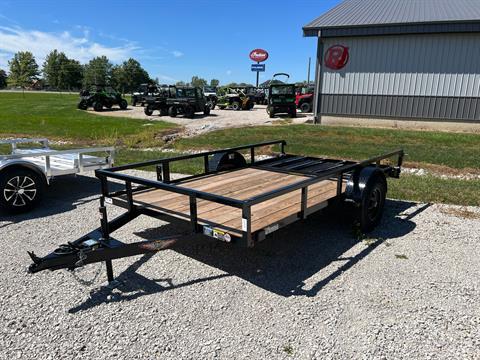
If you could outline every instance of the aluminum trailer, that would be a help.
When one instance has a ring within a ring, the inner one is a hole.
[[[174,223],[190,224],[192,233],[210,237],[238,246],[251,247],[273,232],[296,221],[302,220],[336,200],[344,200],[356,203],[358,210],[358,221],[362,231],[368,231],[378,224],[382,215],[387,189],[387,177],[399,178],[404,154],[403,150],[392,151],[360,162],[286,154],[284,140],[280,140],[139,163],[95,171],[101,183],[101,194],[99,210],[101,217],[101,226],[90,233],[60,247],[45,257],[39,257],[29,251],[32,262],[28,271],[35,273],[42,270],[73,269],[91,263],[105,261],[108,281],[114,280],[112,261],[114,259],[160,250],[169,246],[163,239],[125,244],[109,235],[142,214]],[[199,157],[203,162],[203,172],[177,180],[171,178],[170,165],[174,162],[189,160]],[[126,170],[142,168],[148,166],[156,166],[157,181],[121,173]],[[267,159],[258,157],[255,150],[266,146],[280,146],[280,152]],[[107,205],[125,208],[125,213],[112,220],[107,218]],[[112,178],[124,184],[124,190],[110,191],[108,182]],[[248,152],[248,161],[241,153]]]
[[[80,174],[90,171],[109,168],[113,165],[114,157],[114,147],[87,148],[66,150],[56,150],[50,149],[48,139],[20,139],[0,140],[0,145],[10,145],[10,155],[0,155],[0,208],[12,213],[30,210],[40,201],[46,186],[50,184],[52,178],[65,175]],[[19,148],[19,144],[33,144],[37,143],[41,147],[31,148]],[[105,157],[93,156],[94,153],[105,153]]]

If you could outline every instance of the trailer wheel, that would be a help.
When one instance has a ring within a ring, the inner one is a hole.
[[[24,168],[5,169],[4,173],[0,173],[0,208],[4,208],[8,213],[18,213],[27,211],[31,209],[40,201],[44,191],[45,182],[35,171]]]
[[[301,109],[302,113],[307,113],[311,111],[311,106],[309,102],[303,102],[300,106],[300,111]]]
[[[124,110],[127,109],[128,105],[127,101],[124,99],[122,99],[119,104],[120,109]]]
[[[387,186],[384,176],[375,176],[370,179],[365,190],[364,191],[360,205],[358,219],[361,231],[365,233],[372,231],[379,223],[382,217],[386,198]]]
[[[232,103],[232,109],[236,111],[240,110],[240,103],[235,101],[235,102]]]
[[[93,105],[94,112],[95,111],[97,112],[102,111],[103,107],[103,105],[99,102],[95,102]]]
[[[170,117],[176,117],[177,115],[177,110],[175,106],[170,106],[168,110],[168,113]]]
[[[148,106],[144,108],[144,111],[145,115],[150,116],[152,116],[153,112],[153,110],[151,106],[150,105],[146,105]]]

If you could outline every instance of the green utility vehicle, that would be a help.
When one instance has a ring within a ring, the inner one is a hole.
[[[251,110],[254,106],[254,101],[242,91],[229,88],[224,88],[226,89],[222,89],[222,95],[219,96],[216,104],[220,109],[245,110]]]
[[[127,101],[122,97],[120,93],[109,87],[105,87],[97,85],[90,90],[83,90],[79,93],[81,98],[78,104],[78,109],[87,110],[90,106],[96,111],[102,111],[104,107],[108,109],[111,109],[113,105],[117,105],[123,110],[127,109],[128,105]]]
[[[296,101],[295,84],[277,84],[269,86],[269,95],[268,100],[267,113],[269,114],[270,118],[274,118],[276,114],[280,113],[284,113],[288,114],[292,118],[296,117]]]
[[[151,116],[154,110],[159,110],[161,116],[168,115],[171,117],[175,117],[180,114],[188,118],[194,118],[196,112],[203,112],[204,115],[210,115],[210,107],[204,94],[201,88],[197,87],[182,87],[170,86],[162,92],[161,90],[161,95],[153,99],[147,99],[147,105],[145,108],[145,114]]]

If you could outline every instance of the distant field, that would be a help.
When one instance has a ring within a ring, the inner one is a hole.
[[[0,92],[0,136],[44,136],[52,139],[73,141],[77,143],[87,143],[125,145],[131,147],[158,146],[162,145],[160,138],[162,133],[172,129],[175,125],[160,121],[151,122],[126,118],[97,116],[76,108],[79,97],[75,94],[29,93]]]

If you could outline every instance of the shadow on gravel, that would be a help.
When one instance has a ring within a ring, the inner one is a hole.
[[[85,176],[63,176],[54,179],[46,189],[42,202],[34,209],[26,213],[13,215],[0,212],[0,220],[7,222],[4,224],[0,224],[0,230],[5,228],[13,224],[33,219],[46,217],[57,214],[69,211],[75,208],[79,205],[92,201],[96,201],[99,197],[100,191],[100,183],[97,178]],[[110,183],[111,190],[120,190],[121,188],[119,184]]]
[[[381,225],[369,235],[368,245],[360,248],[358,252],[349,257],[342,256],[359,242],[352,232],[352,214],[346,216],[346,212],[339,209],[327,211],[323,214],[316,214],[303,221],[295,223],[273,234],[253,249],[236,248],[215,240],[201,236],[176,243],[170,249],[174,251],[221,270],[224,274],[203,278],[193,278],[185,283],[175,284],[175,268],[171,268],[173,278],[159,279],[148,279],[137,273],[138,268],[151,258],[152,254],[144,255],[117,277],[119,284],[116,288],[119,293],[105,287],[91,293],[91,298],[69,311],[73,313],[91,308],[105,302],[129,301],[139,297],[230,276],[236,276],[264,289],[282,296],[314,296],[331,281],[351,268],[386,241],[406,235],[416,227],[412,219],[431,205],[427,204],[419,207],[417,203],[389,200],[386,205],[384,219]],[[135,234],[150,241],[179,231],[172,224],[161,227],[148,229]],[[304,282],[323,269],[325,273],[320,281],[306,289]],[[341,261],[345,263],[329,272],[326,268],[335,261]]]

